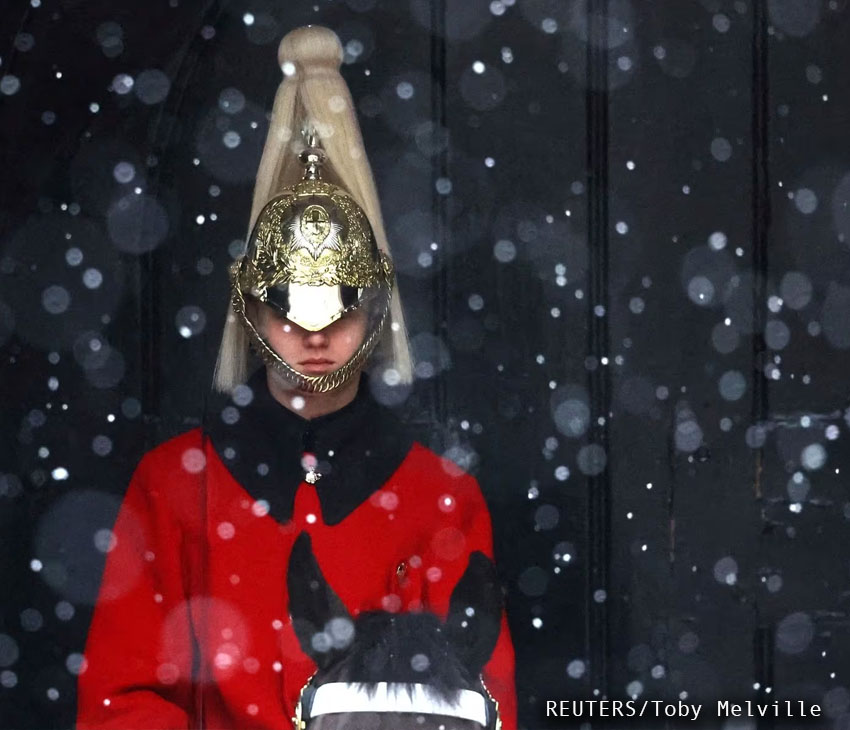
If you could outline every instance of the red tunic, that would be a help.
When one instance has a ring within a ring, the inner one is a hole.
[[[300,480],[288,515],[238,482],[205,432],[198,427],[153,449],[140,462],[120,510],[85,651],[86,665],[79,678],[78,728],[150,729],[155,728],[289,728],[299,691],[316,667],[301,650],[288,618],[285,574],[293,541],[302,530],[308,531],[322,571],[349,611],[428,609],[445,618],[452,590],[466,567],[469,553],[477,549],[493,556],[489,513],[475,478],[415,441],[384,483],[377,484],[368,496],[328,525],[316,487]],[[516,730],[514,654],[504,613],[500,637],[484,673],[485,682],[499,704],[505,730]],[[340,489],[346,474],[337,474]]]

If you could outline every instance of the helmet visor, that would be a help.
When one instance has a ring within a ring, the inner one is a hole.
[[[265,303],[292,322],[309,331],[318,331],[328,326],[348,312],[376,300],[381,292],[381,287],[355,287],[342,284],[338,285],[321,285],[290,283],[277,284],[267,289]]]

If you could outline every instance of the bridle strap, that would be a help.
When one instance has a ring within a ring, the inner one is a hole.
[[[395,683],[379,682],[366,687],[358,683],[334,682],[321,685],[315,688],[309,701],[309,707],[302,708],[303,716],[313,718],[323,714],[367,712],[383,713],[388,712],[438,715],[473,721],[484,727],[488,727],[488,699],[481,693],[471,690],[457,690],[455,703],[442,698],[428,685],[417,683]]]

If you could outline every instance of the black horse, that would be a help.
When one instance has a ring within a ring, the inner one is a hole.
[[[428,612],[409,613],[365,612],[353,618],[325,579],[313,554],[309,534],[303,532],[296,540],[288,567],[289,610],[301,648],[313,659],[319,669],[302,691],[294,722],[296,730],[478,730],[499,730],[498,708],[481,680],[481,671],[491,655],[499,634],[503,598],[493,562],[479,551],[471,554],[466,571],[453,591],[446,621]]]

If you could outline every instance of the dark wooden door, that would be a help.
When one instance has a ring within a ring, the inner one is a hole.
[[[0,114],[4,143],[0,267],[0,344],[3,348],[2,557],[7,588],[0,635],[2,727],[67,727],[73,722],[74,682],[103,558],[96,536],[109,527],[133,466],[146,448],[195,424],[208,389],[226,303],[226,268],[245,234],[252,185],[276,85],[275,43],[288,29],[304,23],[326,23],[340,34],[346,49],[345,75],[354,93],[381,196],[416,355],[418,385],[402,412],[424,428],[430,445],[476,473],[490,502],[517,655],[521,722],[528,728],[564,725],[544,717],[545,700],[606,698],[700,702],[713,719],[716,700],[802,699],[823,706],[818,728],[850,727],[850,561],[846,375],[850,361],[850,175],[846,0],[756,0],[641,3],[622,0],[384,0],[170,3],[140,11],[133,3],[43,2],[4,8]],[[783,724],[769,718],[748,720],[747,728]]]

